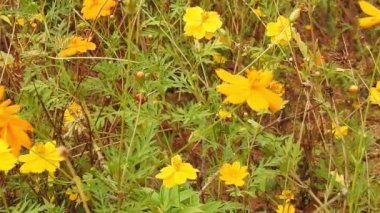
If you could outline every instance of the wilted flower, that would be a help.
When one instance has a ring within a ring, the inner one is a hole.
[[[197,178],[197,174],[198,170],[194,168],[191,164],[187,163],[183,163],[181,158],[179,155],[175,155],[171,160],[171,165],[168,165],[168,166],[161,169],[159,175],[158,173],[155,177],[163,180],[163,185],[168,188],[170,188],[176,185],[180,185],[186,182],[187,179],[191,180],[195,180]]]
[[[271,37],[271,42],[274,44],[284,45],[291,41],[292,37],[292,33],[291,26],[289,19],[283,16],[279,16],[277,20],[277,22],[270,22],[266,27],[266,35],[270,37]]]
[[[92,42],[91,42],[87,39],[85,39],[79,36],[74,36],[70,41],[68,47],[60,52],[58,55],[60,57],[65,57],[74,55],[78,53],[84,53],[88,51],[89,50],[94,50],[96,49],[96,45]]]
[[[50,141],[44,144],[40,143],[35,144],[31,149],[28,154],[22,155],[19,157],[19,161],[24,163],[20,168],[20,173],[41,173],[47,171],[50,173],[54,173],[59,166],[60,162],[64,160],[64,158],[60,156],[58,151],[55,145],[55,141]]]
[[[365,14],[369,15],[369,17],[361,18],[359,18],[359,26],[363,28],[367,28],[380,24],[380,10],[375,7],[368,2],[366,1],[359,1],[359,5],[362,10]]]
[[[248,169],[247,166],[241,166],[240,163],[241,162],[235,161],[232,165],[227,163],[223,164],[222,168],[219,171],[220,176],[220,180],[225,181],[225,184],[228,185],[243,186],[244,184],[244,178],[249,174],[247,170]]]
[[[186,9],[186,12],[183,18],[185,22],[185,28],[184,26],[185,35],[194,37],[197,39],[201,39],[207,35],[208,38],[212,37],[213,33],[214,33],[222,26],[222,22],[221,21],[218,13],[213,11],[208,12],[199,7],[191,7]]]
[[[270,88],[271,83],[278,84],[278,82],[273,82],[273,73],[270,71],[262,71],[250,70],[247,75],[247,78],[239,75],[234,75],[222,69],[217,69],[216,72],[219,78],[228,83],[217,86],[217,91],[227,96],[227,98],[223,101],[234,104],[239,104],[247,102],[251,109],[257,112],[264,112],[269,110],[275,112],[279,110],[283,107],[284,103],[283,99],[281,97],[282,94],[278,90],[279,86],[277,84],[275,91]]]

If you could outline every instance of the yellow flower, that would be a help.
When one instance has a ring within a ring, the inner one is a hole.
[[[285,92],[284,85],[277,81],[273,80],[270,84],[269,86],[270,90],[271,90],[276,93],[280,95],[281,97]]]
[[[221,119],[231,118],[232,116],[233,115],[229,112],[224,110],[219,110],[218,115]]]
[[[337,124],[333,123],[332,124],[332,132],[335,138],[337,139],[341,139],[348,134],[348,126],[338,126]]]
[[[278,199],[286,200],[286,202],[290,202],[289,201],[294,199],[294,195],[292,191],[288,190],[283,190],[281,194],[282,195],[277,196],[280,198]]]
[[[266,28],[266,36],[272,37],[271,38],[271,42],[274,44],[284,45],[288,43],[292,38],[292,34],[291,25],[289,19],[283,16],[279,16],[277,20],[277,22],[269,22]]]
[[[249,174],[247,171],[247,166],[245,166],[241,167],[240,162],[236,161],[232,164],[232,165],[227,163],[223,164],[222,168],[219,171],[220,176],[220,180],[225,181],[225,184],[228,185],[243,186],[245,182],[244,181],[243,179]]]
[[[30,138],[26,132],[30,132],[34,130],[31,125],[26,121],[20,118],[17,114],[22,108],[18,105],[11,105],[12,101],[8,99],[0,103],[0,138],[4,140],[11,148],[13,153],[16,157],[19,156],[20,151],[21,147],[30,148],[32,144]],[[4,86],[0,86],[0,100],[2,100],[4,96],[5,90]]]
[[[288,203],[283,204],[285,205],[278,205],[277,208],[276,213],[295,213],[295,208],[292,204]]]
[[[376,87],[374,87],[370,88],[369,95],[369,100],[371,104],[375,104],[380,105],[380,81],[377,81]]]
[[[81,11],[81,12],[83,15],[84,19],[88,20],[92,19],[93,20],[101,16],[109,16],[111,13],[112,8],[116,6],[116,1],[114,0],[84,0],[83,3],[83,7]]]
[[[359,1],[359,5],[362,10],[365,14],[369,15],[369,17],[361,18],[359,18],[359,26],[363,28],[367,28],[380,24],[380,10],[375,7],[368,2],[366,1]]]
[[[65,194],[68,195],[69,200],[72,201],[76,201],[77,203],[81,203],[82,201],[77,188],[76,186],[72,187],[71,187],[66,190]],[[85,200],[86,202],[90,200],[90,199],[86,194],[85,196]]]
[[[13,150],[9,149],[9,145],[2,139],[0,139],[0,157],[1,161],[0,166],[0,171],[4,171],[7,172],[12,169],[16,165],[17,159],[12,153],[11,151]]]
[[[251,109],[257,112],[265,112],[269,110],[275,112],[279,110],[283,107],[284,103],[283,98],[282,100],[281,95],[270,89],[270,85],[273,81],[273,73],[270,71],[261,71],[249,70],[246,78],[239,75],[234,75],[222,69],[217,69],[216,72],[219,78],[228,83],[226,84],[222,84],[217,86],[217,91],[227,96],[227,98],[223,101],[234,104],[239,104],[247,102]]]
[[[218,54],[214,54],[216,55],[213,55],[213,61],[217,63],[224,64],[225,63],[227,59],[223,56]]]
[[[61,51],[58,55],[60,57],[65,57],[74,55],[79,52],[80,53],[84,53],[88,51],[89,50],[94,50],[96,49],[96,45],[92,42],[91,42],[87,39],[85,39],[79,36],[74,36],[70,41],[70,42],[67,48]]]
[[[266,16],[262,11],[260,7],[255,8],[257,9],[252,9],[253,13],[258,17],[266,17]]]
[[[16,23],[21,26],[24,26],[25,24],[25,19],[23,18],[18,18],[17,20],[16,18]]]
[[[35,144],[30,150],[29,154],[21,155],[18,160],[25,163],[20,167],[20,173],[41,173],[47,171],[52,173],[56,171],[59,166],[60,162],[64,160],[64,158],[60,156],[58,151],[55,145],[55,141],[50,141],[44,144],[40,143]]]
[[[65,126],[71,126],[69,125],[80,120],[84,118],[84,115],[82,109],[80,105],[74,102],[68,106],[64,112],[64,122]]]
[[[200,172],[198,170],[194,168],[191,164],[187,163],[183,163],[181,158],[179,155],[175,155],[171,160],[171,165],[168,165],[168,166],[161,169],[159,175],[158,173],[155,177],[163,180],[163,185],[168,188],[185,183],[187,179],[192,180],[196,180],[197,176],[196,172]]]
[[[330,171],[330,175],[331,175],[333,180],[338,183],[342,186],[345,186],[344,176],[339,174],[337,171]]]
[[[201,39],[207,35],[208,33],[208,38],[210,38],[210,33],[214,33],[222,26],[222,22],[221,21],[218,13],[213,11],[208,12],[199,7],[189,7],[191,8],[187,8],[185,14],[183,18],[183,21],[185,21],[185,28],[184,26],[185,35],[194,37],[197,39]]]

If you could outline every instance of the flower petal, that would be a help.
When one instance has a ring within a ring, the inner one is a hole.
[[[359,5],[362,10],[365,14],[370,15],[368,16],[380,17],[380,10],[373,6],[373,5],[366,1],[359,1]]]

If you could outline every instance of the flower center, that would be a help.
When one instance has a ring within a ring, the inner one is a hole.
[[[37,144],[35,147],[35,152],[40,155],[42,155],[46,153],[46,150],[44,145],[42,144]]]
[[[181,165],[181,161],[175,160],[173,160],[173,166],[176,171],[180,170]]]
[[[209,17],[209,16],[208,12],[204,12],[202,15],[202,22],[205,22]]]

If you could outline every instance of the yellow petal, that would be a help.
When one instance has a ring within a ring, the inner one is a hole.
[[[250,108],[255,111],[257,112],[261,112],[266,111],[268,110],[269,104],[265,97],[264,97],[262,93],[255,91],[253,91],[249,97],[248,96],[247,102]]]
[[[203,26],[207,32],[214,32],[222,26],[222,23],[220,19],[219,14],[213,11],[211,12],[207,12],[207,16],[208,18],[203,22]]]
[[[186,24],[191,25],[200,25],[202,22],[202,15],[204,12],[205,11],[201,8],[197,6],[198,7],[193,7],[187,8],[184,16],[182,20],[186,22]]]
[[[237,84],[241,86],[248,86],[249,84],[249,83],[248,79],[242,76],[238,75],[234,75],[230,73],[223,69],[219,69],[221,68],[217,69],[216,68],[216,73],[219,78],[226,82],[233,84]]]
[[[368,28],[378,24],[380,24],[380,18],[376,17],[366,17],[364,18],[359,18],[359,26],[363,28]]]
[[[365,14],[370,15],[368,16],[380,17],[380,10],[373,6],[373,5],[366,1],[359,1],[359,5],[362,10]]]

